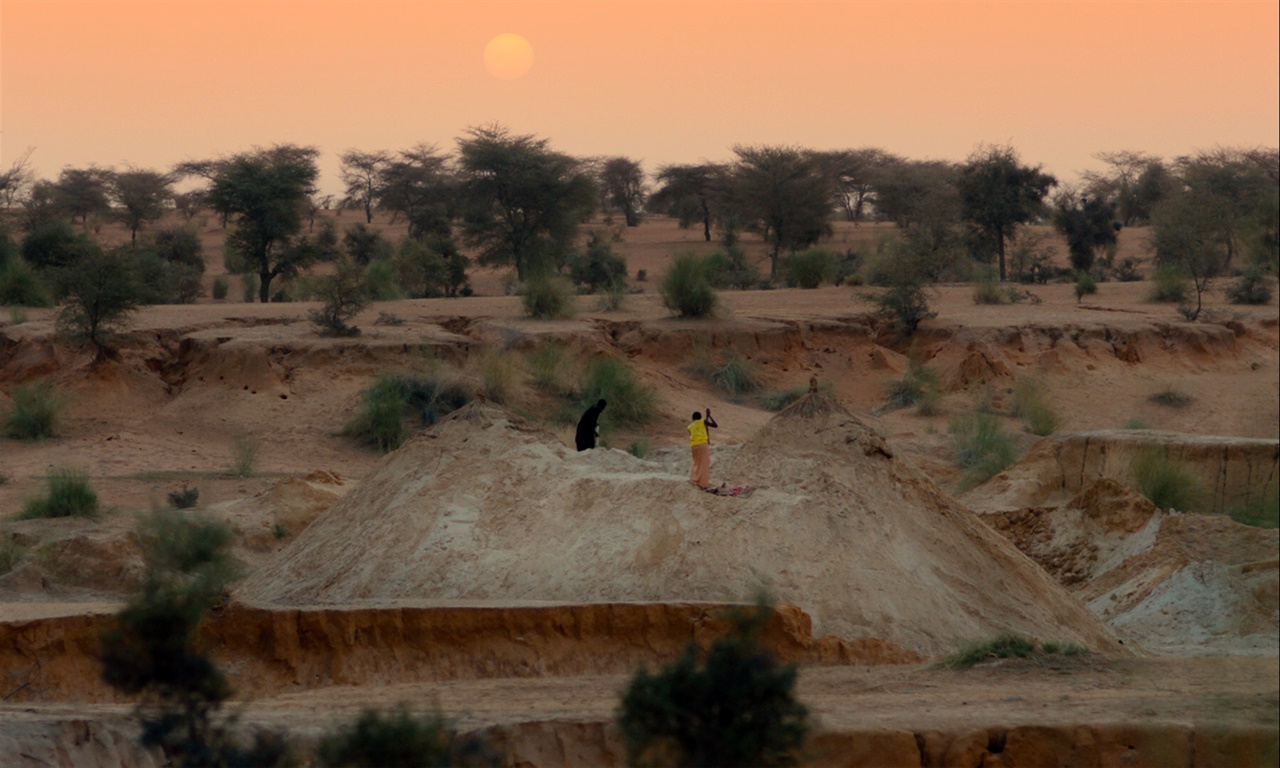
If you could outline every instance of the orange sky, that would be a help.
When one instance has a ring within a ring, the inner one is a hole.
[[[321,187],[337,191],[337,154],[347,148],[399,150],[423,141],[451,149],[466,127],[498,121],[516,131],[548,137],[556,149],[576,155],[624,154],[642,160],[650,172],[662,163],[728,159],[734,143],[791,144],[820,149],[874,145],[910,157],[961,160],[980,143],[1006,143],[1066,181],[1097,164],[1096,152],[1135,148],[1170,157],[1213,145],[1277,146],[1280,139],[1280,2],[698,2],[376,2],[259,0],[94,2],[0,0],[0,167],[32,147],[36,172],[50,179],[64,166],[106,165],[154,168],[280,142],[315,145],[323,151]],[[484,69],[485,42],[506,31],[527,37],[537,57],[531,71],[517,81],[498,80]]]

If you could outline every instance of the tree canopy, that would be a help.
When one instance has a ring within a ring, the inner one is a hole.
[[[1054,176],[1042,172],[1041,167],[1022,166],[1017,152],[1009,146],[984,147],[974,153],[962,167],[958,181],[963,219],[969,222],[979,236],[987,240],[998,256],[999,276],[1002,281],[1007,278],[1005,244],[1014,234],[1018,225],[1030,221],[1044,212],[1044,200],[1050,189],[1058,184]]]
[[[739,146],[733,148],[737,158],[731,171],[730,207],[736,210],[749,228],[760,232],[770,247],[770,276],[776,278],[780,253],[785,249],[792,252],[808,247],[832,231],[829,219],[832,198],[830,182],[814,154],[800,148],[783,146]]]

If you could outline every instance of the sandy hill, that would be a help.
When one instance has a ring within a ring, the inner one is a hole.
[[[319,604],[416,599],[595,602],[747,599],[763,584],[780,600],[798,605],[813,615],[815,632],[849,639],[878,638],[926,655],[947,651],[963,640],[1013,631],[1100,648],[1113,648],[1114,640],[1101,623],[1040,568],[942,492],[909,461],[897,457],[877,434],[836,403],[819,395],[806,397],[776,417],[737,453],[724,474],[759,486],[748,499],[705,494],[661,466],[612,449],[578,453],[493,404],[474,403],[386,458],[371,474],[312,524],[296,541],[241,585],[238,597],[253,604]]]

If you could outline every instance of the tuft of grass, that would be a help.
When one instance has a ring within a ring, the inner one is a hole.
[[[357,411],[339,433],[374,446],[384,453],[394,450],[401,446],[406,438],[404,415],[408,404],[403,383],[399,378],[387,374],[378,377],[374,384],[361,393],[361,402]]]
[[[797,287],[805,289],[816,289],[824,283],[834,281],[837,270],[836,256],[828,250],[821,248],[810,248],[787,256],[783,264],[783,277],[788,287]]]
[[[644,459],[650,451],[650,440],[646,437],[642,437],[632,442],[628,447],[627,451],[638,458]]]
[[[1170,384],[1163,389],[1149,396],[1147,401],[1159,405],[1174,408],[1185,408],[1195,401],[1193,397],[1175,388]]]
[[[974,283],[973,298],[974,303],[978,305],[999,305],[1006,302],[1007,294],[1001,291],[996,273],[991,268],[984,268],[977,275]]]
[[[374,322],[374,325],[385,326],[401,326],[405,324],[404,318],[389,312],[384,311],[380,311],[377,318]]]
[[[574,290],[570,282],[561,276],[535,276],[526,281],[521,297],[526,315],[535,319],[564,319],[572,317],[574,313]]]
[[[713,384],[731,396],[735,396],[754,392],[761,388],[758,373],[758,367],[752,362],[731,353],[726,360],[724,365],[712,372],[711,377]]]
[[[1130,466],[1136,490],[1147,498],[1160,510],[1175,509],[1179,511],[1193,511],[1203,502],[1205,493],[1199,479],[1186,463],[1170,457],[1164,450],[1153,447],[1140,450]]]
[[[22,519],[73,517],[96,517],[100,510],[99,501],[96,492],[90,487],[88,472],[65,468],[58,468],[51,471],[48,477],[48,486],[46,495],[28,500],[19,516]]]
[[[1025,420],[1031,433],[1040,436],[1046,436],[1055,433],[1060,425],[1060,418],[1049,400],[1043,383],[1039,379],[1025,377],[1017,380],[1014,387],[1013,396],[1016,415]]]
[[[553,394],[564,394],[568,389],[567,379],[565,373],[566,369],[571,363],[571,356],[566,343],[558,339],[548,338],[543,340],[525,356],[525,362],[530,374],[533,385],[540,390]]]
[[[282,540],[289,535],[288,529],[280,523],[276,523],[272,529],[273,536],[278,540]]]
[[[677,316],[687,318],[700,318],[713,315],[718,305],[718,296],[713,286],[710,261],[691,252],[675,256],[670,266],[663,276],[659,288],[663,305]]]
[[[488,400],[501,404],[508,403],[514,394],[520,369],[515,354],[496,348],[491,347],[486,349],[479,362],[480,390]]]
[[[623,308],[630,293],[625,280],[619,279],[610,282],[601,288],[599,293],[598,310],[604,312],[618,311]]]
[[[177,491],[171,491],[167,496],[170,506],[176,509],[187,509],[195,507],[198,504],[199,492],[198,488],[190,487],[184,485],[182,489]]]
[[[11,306],[9,310],[10,322],[13,325],[21,325],[27,322],[29,317],[24,307],[18,306]]]
[[[1134,416],[1127,421],[1123,428],[1127,430],[1144,430],[1149,428],[1149,427],[1145,420],[1138,416]]]
[[[1036,644],[1034,640],[1018,634],[1007,633],[990,640],[967,643],[955,652],[939,662],[938,666],[954,669],[967,669],[987,660],[999,658],[1028,658],[1036,652]]]
[[[1016,448],[1012,439],[1004,432],[999,418],[991,414],[976,413],[954,417],[950,422],[949,431],[952,437],[954,457],[959,465],[966,470],[961,480],[960,489],[966,490],[984,482],[1013,464],[1016,456]]]
[[[1152,285],[1146,300],[1153,303],[1169,303],[1180,304],[1186,302],[1190,294],[1190,280],[1186,275],[1175,267],[1167,265],[1161,265],[1156,268],[1153,276]]]
[[[5,419],[5,433],[9,438],[32,441],[54,436],[58,418],[65,404],[50,381],[42,380],[16,387],[13,397],[13,408]]]
[[[211,295],[214,300],[221,301],[226,299],[229,289],[229,284],[228,279],[224,276],[220,275],[213,278],[211,289]]]
[[[1250,265],[1235,282],[1225,287],[1224,292],[1229,301],[1234,304],[1257,305],[1267,304],[1271,301],[1273,294],[1272,284],[1275,280],[1265,269],[1258,265]]]
[[[901,379],[890,382],[888,386],[885,408],[890,410],[915,405],[919,415],[936,415],[938,403],[940,399],[939,378],[935,370],[925,364],[920,354],[913,348],[909,357],[908,366]]]
[[[611,357],[597,357],[588,364],[579,388],[579,406],[583,409],[603,398],[609,403],[600,419],[606,428],[623,425],[638,426],[649,422],[653,419],[657,405],[657,395],[655,390],[640,383],[630,366],[624,361]]]
[[[233,476],[243,478],[250,477],[253,473],[262,444],[260,438],[248,433],[239,433],[234,436],[232,445],[233,461],[230,471]]]
[[[1079,274],[1074,288],[1074,292],[1077,298],[1078,304],[1085,295],[1092,295],[1098,293],[1098,286],[1092,277],[1086,272],[1081,271]]]

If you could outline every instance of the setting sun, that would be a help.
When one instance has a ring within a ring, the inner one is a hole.
[[[487,43],[484,52],[484,60],[487,70],[497,78],[505,80],[515,80],[527,74],[533,65],[534,59],[533,49],[528,40],[518,34],[504,33],[493,38]]]

